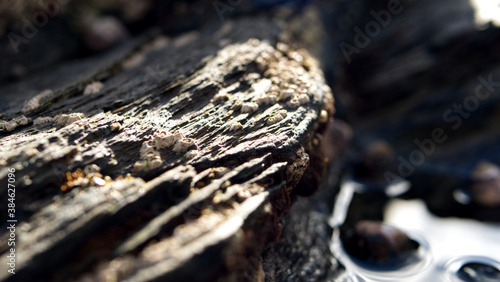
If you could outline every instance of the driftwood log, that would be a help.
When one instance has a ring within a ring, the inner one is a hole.
[[[9,169],[15,168],[16,240],[16,275],[10,276],[4,263],[0,267],[1,279],[24,281],[102,280],[109,281],[205,281],[209,280],[230,281],[261,280],[265,278],[261,253],[280,236],[283,215],[290,207],[292,196],[311,194],[319,184],[325,165],[319,150],[321,135],[333,112],[333,98],[316,60],[294,42],[297,31],[285,30],[281,22],[262,15],[231,20],[171,39],[158,35],[150,35],[131,41],[108,53],[62,66],[1,89],[0,183],[7,183]],[[7,203],[7,186],[2,184],[1,203]],[[3,227],[0,241],[5,242],[10,234]],[[10,250],[2,243],[0,251],[3,258]]]

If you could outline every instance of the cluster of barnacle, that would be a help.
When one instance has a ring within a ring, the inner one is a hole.
[[[73,172],[69,172],[63,173],[64,183],[60,188],[64,193],[74,188],[85,188],[89,187],[96,186],[100,187],[105,185],[109,182],[113,180],[108,176],[104,176],[100,173],[100,169],[97,165],[93,164],[85,167],[83,171],[79,168]]]
[[[15,118],[10,121],[0,121],[0,129],[2,129],[10,132],[11,131],[15,130],[18,126],[23,125],[25,125],[29,123],[30,119],[27,118],[23,115],[20,116]]]
[[[23,104],[21,111],[25,113],[28,112],[38,109],[40,106],[52,99],[53,95],[53,91],[49,89],[48,89],[41,92],[31,99]]]
[[[283,109],[278,111],[275,113],[271,114],[269,118],[267,120],[266,124],[269,125],[275,124],[283,120],[287,117],[287,111]]]
[[[311,98],[315,91],[309,82],[310,79],[307,71],[314,62],[306,62],[308,57],[302,54],[300,50],[296,51],[291,50],[286,44],[279,43],[276,50],[272,48],[262,52],[258,56],[255,61],[257,65],[258,72],[251,72],[243,76],[243,80],[251,86],[250,94],[254,97],[249,101],[237,100],[233,102],[230,112],[239,111],[243,114],[251,114],[256,112],[265,107],[272,106],[279,102],[283,107],[296,108],[309,103]],[[274,112],[270,114],[266,122],[267,125],[275,124],[284,120],[288,112],[280,107]],[[232,97],[225,92],[220,92],[213,97],[211,102],[216,103],[224,103]],[[229,130],[234,131],[240,130],[243,127],[238,121],[230,125]],[[251,38],[248,42],[254,46],[258,45],[260,41]]]
[[[197,145],[192,138],[186,138],[180,131],[176,130],[172,132],[161,131],[154,134],[153,139],[143,142],[140,152],[141,160],[136,162],[134,165],[134,171],[139,171],[146,168],[153,169],[161,166],[163,162],[160,154],[160,150],[171,147],[173,152],[178,153],[182,153],[188,151],[184,157],[190,159],[197,155],[197,150],[188,150],[188,149]]]
[[[58,126],[65,126],[70,124],[76,121],[83,119],[86,116],[82,113],[72,113],[70,114],[60,114],[54,117],[53,122]]]

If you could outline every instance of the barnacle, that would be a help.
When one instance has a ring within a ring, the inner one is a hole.
[[[239,100],[235,102],[231,107],[232,110],[238,110],[242,108],[243,104],[243,102]]]
[[[291,100],[287,102],[287,105],[292,108],[296,108],[300,106],[301,103],[300,102],[297,96],[294,96]]]
[[[248,103],[244,103],[241,109],[241,112],[244,113],[251,113],[257,111],[258,107],[259,107],[257,103],[253,102],[246,102]]]
[[[269,96],[264,94],[260,94],[255,98],[255,102],[260,105],[265,105],[272,104],[276,102],[276,97],[274,96]],[[271,98],[272,97],[274,98]]]
[[[111,124],[111,131],[120,131],[122,128],[121,124],[119,122],[115,122]]]
[[[190,150],[185,154],[185,158],[188,160],[194,158],[197,154],[198,156],[198,150]]]
[[[159,167],[164,163],[159,155],[155,155],[155,156],[149,159],[148,160],[148,166],[150,169],[154,169]]]
[[[83,95],[88,95],[95,94],[99,92],[100,92],[103,87],[103,85],[102,83],[98,81],[93,81],[95,82],[92,82],[86,86],[83,92]]]
[[[34,125],[38,125],[43,124],[54,121],[52,117],[39,117],[37,118],[33,121],[33,122]]]
[[[300,94],[298,97],[298,101],[299,101],[301,105],[306,104],[310,101],[310,99],[308,95],[306,94]]]
[[[218,93],[220,94],[216,94],[211,100],[212,103],[223,103],[229,100],[230,96],[228,94],[224,93]]]
[[[279,110],[278,113],[284,118],[288,117],[287,116],[287,110],[283,109],[281,110]]]
[[[184,138],[182,139],[177,141],[174,146],[173,149],[173,151],[177,153],[184,152],[190,147],[195,145],[195,143],[193,139],[189,138]]]
[[[279,101],[284,101],[289,98],[294,96],[294,90],[292,89],[286,89],[282,91],[279,96]]]
[[[172,132],[167,132],[163,131],[154,135],[155,146],[158,150],[164,148],[169,147],[173,145],[178,141],[184,138],[184,136],[180,131],[176,130]]]
[[[270,116],[266,122],[267,125],[270,125],[275,124],[283,120],[284,118],[279,112],[278,114],[274,114]]]
[[[18,125],[17,122],[13,121],[9,121],[11,122],[7,122],[5,126],[5,130],[10,131],[8,132],[15,130],[15,127],[16,129]]]
[[[23,115],[20,116],[15,118],[12,121],[17,123],[19,125],[25,125],[29,123],[29,119],[27,118]]]
[[[28,112],[36,109],[48,101],[53,97],[53,91],[49,89],[48,89],[41,92],[31,99],[23,104],[23,106],[21,110],[23,112]]]
[[[29,123],[29,119],[23,115],[18,117],[17,117],[8,122],[4,121],[0,121],[0,129],[3,129],[10,132],[11,131],[15,130],[19,125],[27,125],[25,124]]]
[[[141,147],[140,152],[141,159],[146,159],[148,154],[156,152],[155,147],[151,141],[149,140],[144,142],[143,143]]]
[[[230,127],[230,130],[233,131],[241,130],[243,127],[243,125],[239,122],[235,122],[237,123],[233,123]]]
[[[85,117],[83,113],[72,113],[70,114],[61,114],[54,117],[54,121],[56,125],[61,126],[65,126],[70,124],[78,120],[80,120],[84,118]]]

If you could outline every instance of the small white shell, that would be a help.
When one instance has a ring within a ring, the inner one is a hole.
[[[248,103],[244,103],[241,109],[241,112],[244,113],[251,113],[257,111],[257,110],[259,107],[257,103],[253,102],[246,102]]]
[[[102,83],[98,81],[93,81],[95,82],[92,82],[86,86],[83,92],[83,95],[89,95],[98,93],[102,90],[103,86],[103,84]]]

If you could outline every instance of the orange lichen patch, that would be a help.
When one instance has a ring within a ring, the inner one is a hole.
[[[94,186],[100,187],[105,185],[112,181],[111,177],[107,176],[105,177],[97,171],[88,169],[88,165],[83,171],[79,168],[73,172],[68,171],[63,174],[64,183],[60,187],[61,191],[66,192],[74,188],[85,188],[89,187]]]

